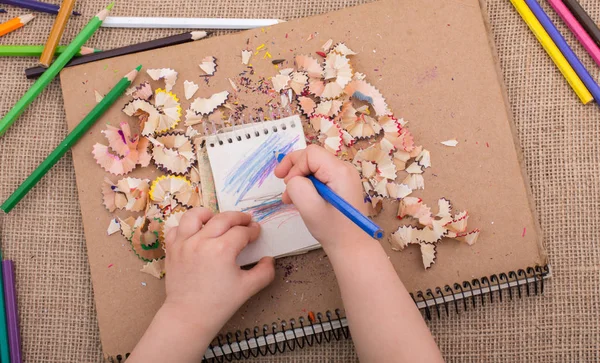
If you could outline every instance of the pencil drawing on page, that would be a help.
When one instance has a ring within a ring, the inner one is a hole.
[[[300,137],[282,133],[271,133],[264,141],[236,164],[228,173],[225,178],[223,187],[221,191],[230,195],[234,201],[234,205],[242,211],[250,213],[257,222],[264,223],[277,219],[283,222],[297,214],[296,209],[292,206],[284,204],[281,199],[282,191],[277,185],[281,183],[271,183],[267,182],[276,178],[273,173],[277,164],[276,153],[287,153],[293,150]]]

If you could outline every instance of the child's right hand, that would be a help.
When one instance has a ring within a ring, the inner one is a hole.
[[[365,215],[367,211],[367,206],[363,197],[363,190],[360,177],[354,166],[337,158],[323,148],[315,145],[310,145],[305,149],[295,151],[287,155],[275,169],[275,176],[283,178],[287,187],[282,199],[286,203],[293,203],[300,213],[307,227],[312,234],[323,246],[326,250],[330,250],[341,244],[347,246],[352,241],[362,241],[369,236],[319,195],[312,183],[306,176],[312,174]]]

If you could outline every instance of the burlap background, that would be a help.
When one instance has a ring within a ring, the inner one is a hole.
[[[593,361],[599,359],[600,319],[598,314],[600,277],[600,211],[600,114],[596,105],[583,107],[507,0],[489,0],[486,5],[504,76],[546,244],[555,275],[546,288],[545,296],[491,305],[431,322],[430,327],[448,361]],[[24,356],[27,362],[100,362],[102,356],[71,156],[67,154],[10,215],[0,215],[1,243],[6,256],[16,261],[18,293]],[[59,84],[56,80],[0,140],[0,199],[4,200],[67,133]],[[166,1],[120,1],[114,10],[115,15],[149,15],[223,17],[274,17],[286,19],[312,15],[363,2],[348,0],[245,0],[165,2]],[[23,69],[36,63],[35,59],[0,59],[0,114],[5,114],[31,83],[24,79]],[[357,360],[351,342],[339,342],[275,357],[263,358],[264,362],[309,361],[345,362]],[[105,30],[99,31],[88,44],[106,49],[177,33],[178,30]],[[1,38],[0,44],[43,44],[54,17],[41,14],[25,28]],[[597,79],[599,69],[568,32],[562,32]],[[103,0],[81,1],[75,7],[87,15],[92,15],[105,5]],[[600,20],[600,1],[582,0],[582,4],[596,20]],[[64,39],[71,39],[84,24],[85,16],[71,21]],[[9,13],[1,16],[4,21],[25,11],[5,6]],[[557,16],[551,12],[552,18],[565,30]]]

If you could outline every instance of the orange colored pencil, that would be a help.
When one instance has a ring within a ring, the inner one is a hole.
[[[39,61],[42,66],[47,67],[51,64],[56,49],[61,39],[69,18],[73,10],[76,0],[63,0],[58,13],[56,17],[52,28],[50,32],[45,46]]]
[[[33,14],[27,14],[9,20],[9,21],[0,24],[0,37],[19,28],[23,26],[35,18]]]

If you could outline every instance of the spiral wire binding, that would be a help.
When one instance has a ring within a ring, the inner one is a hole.
[[[208,348],[202,360],[205,363],[219,363],[237,361],[254,357],[273,355],[335,340],[349,339],[350,335],[347,321],[338,308],[334,312],[318,313],[313,316],[301,317],[297,320],[293,319],[269,326],[265,325],[261,328],[247,329],[243,332],[228,333],[224,336],[218,336]],[[490,304],[494,302],[494,293],[498,293],[498,301],[503,302],[503,291],[508,294],[510,301],[515,297],[522,298],[524,292],[527,296],[544,294],[544,280],[552,276],[549,265],[526,268],[463,282],[445,286],[418,292],[410,295],[416,305],[424,314],[428,321],[432,319],[433,311],[440,319],[444,310],[447,317],[454,306],[455,313],[459,314],[461,310],[468,311],[469,301],[474,309],[478,299],[483,307],[488,296]],[[109,362],[114,363],[125,362],[128,354],[109,357]]]

